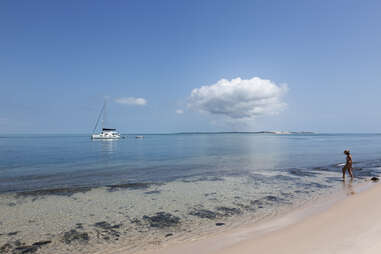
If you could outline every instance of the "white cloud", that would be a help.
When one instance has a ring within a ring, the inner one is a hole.
[[[177,109],[176,112],[178,114],[183,114],[185,112],[181,109]]]
[[[242,80],[240,77],[230,80],[222,79],[214,84],[194,89],[191,93],[188,106],[201,112],[206,112],[215,115],[221,115],[231,119],[251,119],[256,117],[256,116],[276,114],[283,110],[287,105],[282,101],[282,97],[287,91],[287,85],[278,85],[271,81],[262,79],[258,77],[246,80]]]
[[[125,104],[132,105],[143,106],[147,104],[147,100],[143,98],[127,97],[123,97],[115,99],[115,103],[116,102],[120,104]]]

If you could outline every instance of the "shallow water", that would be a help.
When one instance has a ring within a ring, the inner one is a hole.
[[[203,134],[147,135],[142,139],[127,138],[115,141],[91,141],[88,136],[74,135],[17,135],[0,137],[0,252],[21,252],[29,247],[43,253],[92,253],[101,247],[114,248],[127,245],[132,252],[143,247],[152,247],[168,242],[200,237],[205,234],[233,227],[249,221],[255,221],[273,215],[329,193],[344,189],[350,192],[351,186],[381,172],[381,135],[371,134],[335,134],[303,135],[239,134]],[[342,183],[339,164],[346,160],[342,152],[346,148],[352,149],[356,179]]]

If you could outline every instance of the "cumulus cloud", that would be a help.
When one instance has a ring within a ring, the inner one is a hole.
[[[176,114],[183,114],[185,112],[181,109],[177,109],[176,112]]]
[[[147,104],[147,100],[143,98],[127,97],[123,97],[115,99],[115,102],[121,104],[135,105],[139,106],[143,106]]]
[[[189,98],[189,102],[188,106],[199,111],[209,113],[213,115],[221,115],[231,119],[251,119],[257,116],[277,114],[285,108],[286,104],[282,101],[282,97],[287,91],[287,85],[278,85],[271,81],[256,77],[246,80],[238,77],[230,81],[225,79],[222,79],[216,83],[211,85],[203,86],[199,88],[193,89]]]

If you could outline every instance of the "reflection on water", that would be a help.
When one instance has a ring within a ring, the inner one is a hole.
[[[107,154],[111,154],[115,152],[117,149],[118,144],[119,140],[113,139],[94,139],[93,142],[98,142],[100,145],[101,149],[100,149],[103,153]]]
[[[349,197],[350,194],[351,195],[357,194],[356,193],[353,188],[353,178],[352,178],[348,180],[345,180],[344,178],[343,182],[342,187],[343,185],[343,189]]]

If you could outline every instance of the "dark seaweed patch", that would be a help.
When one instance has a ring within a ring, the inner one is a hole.
[[[10,243],[8,243],[4,244],[4,245],[0,247],[0,253],[7,253],[11,251],[13,247]]]
[[[143,216],[143,220],[147,221],[149,223],[150,227],[161,228],[163,228],[178,225],[176,224],[180,223],[180,218],[169,213],[165,212],[159,212],[152,216],[146,216],[148,215]]]
[[[159,194],[162,192],[158,190],[154,190],[152,191],[144,192],[144,194],[149,194],[147,195],[154,194]]]
[[[291,193],[281,192],[281,195],[286,198],[291,198],[295,196]]]
[[[273,203],[282,203],[286,204],[290,202],[286,200],[286,199],[271,195],[269,195],[259,199],[250,201],[250,206],[249,204],[250,209],[247,210],[254,210],[257,208],[262,208],[266,205],[269,205]],[[288,198],[293,196],[292,194],[288,193],[281,193],[281,195]]]
[[[187,183],[203,182],[208,181],[224,181],[225,179],[221,177],[213,176],[207,176],[197,177],[193,176],[181,180],[182,182]]]
[[[193,216],[196,216],[200,218],[213,219],[215,219],[217,216],[218,215],[214,212],[209,210],[203,209],[198,209],[200,210],[195,210],[190,212],[189,214]]]
[[[96,230],[97,234],[97,238],[103,237],[102,238],[105,240],[110,240],[110,236],[114,238],[114,240],[118,240],[120,236],[120,232],[115,229],[119,229],[121,226],[121,224],[115,224],[113,225],[105,221],[101,221],[94,224],[94,226],[98,228],[103,229],[102,232]]]
[[[219,206],[221,207],[216,207],[216,210],[219,211],[219,215],[224,216],[232,216],[237,214],[241,214],[241,209],[233,207],[231,208],[232,207],[227,207]]]
[[[52,242],[49,240],[47,241],[42,241],[36,242],[31,245],[36,246],[41,246],[46,245]]]
[[[233,203],[235,205],[243,209],[250,211],[255,211],[256,209],[256,208],[249,205],[247,205],[240,203],[235,203],[237,202]]]
[[[276,202],[280,200],[278,197],[270,195],[266,196],[263,198],[267,201],[274,202]]]
[[[129,221],[133,224],[142,225],[142,224],[141,220],[137,219],[138,218],[134,218]]]
[[[5,253],[20,254],[33,253],[37,252],[39,248],[40,248],[44,245],[51,243],[51,241],[42,241],[36,242],[31,245],[27,245],[19,240],[17,240],[13,242],[9,242],[0,247],[0,253]]]
[[[107,185],[109,191],[116,191],[122,189],[131,189],[135,190],[142,189],[146,189],[155,184],[153,183],[125,183],[123,184]]]
[[[260,208],[264,208],[262,207],[266,204],[261,200],[254,200],[250,201],[250,206]]]
[[[108,230],[111,229],[117,229],[121,227],[121,224],[115,224],[113,225],[105,221],[100,221],[102,222],[98,222],[94,224],[94,226],[100,228]]]
[[[29,191],[19,192],[15,195],[18,197],[35,196],[53,195],[66,196],[72,196],[73,194],[80,193],[84,193],[89,191],[93,188],[89,187],[71,187],[69,188],[65,188],[45,189]]]
[[[66,244],[70,244],[75,241],[82,243],[86,243],[89,241],[89,237],[88,233],[84,232],[83,233],[76,231],[78,230],[73,229],[69,231],[64,233],[63,240]]]
[[[39,248],[39,246],[18,246],[20,247],[16,247],[12,252],[14,254],[20,254],[33,253],[37,252],[37,251]]]

